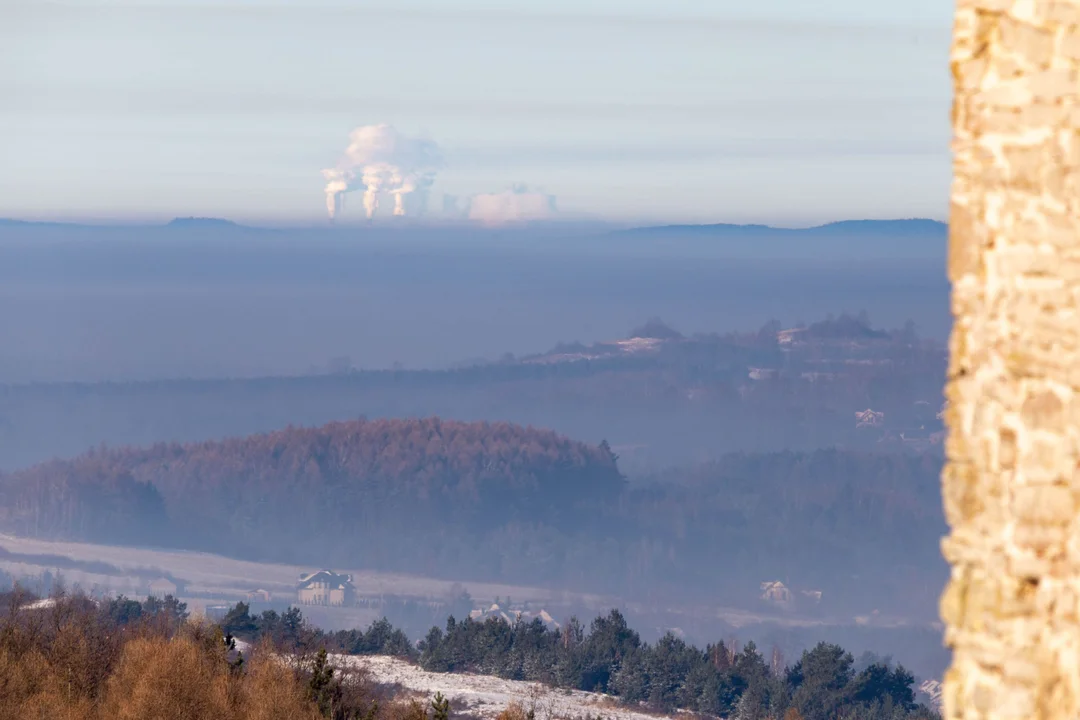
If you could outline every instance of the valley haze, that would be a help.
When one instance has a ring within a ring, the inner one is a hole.
[[[179,717],[201,720],[851,720],[938,720],[947,665],[938,603],[951,569],[942,555],[950,350],[949,226],[951,8],[935,0],[900,3],[697,0],[462,0],[221,0],[0,0],[0,116],[0,587],[0,716],[90,720]]]
[[[473,360],[544,351],[561,341],[593,341],[620,337],[647,317],[658,316],[684,333],[756,328],[773,318],[789,325],[834,313],[866,310],[879,325],[895,328],[912,319],[923,334],[944,340],[949,328],[944,262],[946,227],[934,221],[871,221],[840,223],[802,230],[726,225],[596,229],[554,224],[504,229],[371,226],[353,229],[253,228],[220,221],[183,220],[165,225],[125,226],[0,222],[0,322],[6,341],[0,352],[0,383],[79,382],[304,375],[345,357],[356,368],[444,368]]]
[[[551,223],[496,228],[410,223],[331,228],[253,227],[213,218],[182,218],[155,226],[0,221],[0,523],[5,551],[118,562],[132,552],[195,589],[188,601],[203,604],[243,598],[240,582],[288,587],[303,568],[350,569],[368,592],[426,601],[459,582],[480,598],[505,593],[570,614],[622,606],[652,638],[674,628],[704,642],[726,633],[742,633],[798,652],[822,638],[898,656],[930,678],[945,667],[933,610],[946,571],[936,544],[944,528],[939,489],[948,287],[944,273],[946,226],[932,220],[848,221],[801,229],[722,224],[637,227]],[[783,581],[802,600],[782,611],[762,600],[764,584]],[[183,550],[218,554],[213,565],[233,568],[216,579],[200,574]],[[0,565],[13,575],[47,570],[50,559],[11,558]],[[319,623],[358,623],[375,609],[342,618],[319,611]]]

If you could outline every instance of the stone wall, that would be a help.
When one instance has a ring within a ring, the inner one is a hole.
[[[1080,0],[958,0],[952,58],[954,85],[954,184],[952,189],[948,270],[953,287],[954,332],[951,341],[947,451],[949,459],[943,478],[944,504],[952,532],[942,545],[953,572],[940,607],[955,660],[944,681],[946,718],[1080,718],[1080,454],[1080,79]]]

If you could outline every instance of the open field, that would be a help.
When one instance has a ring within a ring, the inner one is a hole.
[[[294,565],[245,561],[207,553],[49,541],[0,534],[0,569],[17,577],[36,576],[48,570],[61,577],[66,587],[113,595],[141,596],[147,594],[149,582],[161,576],[170,577],[180,588],[177,593],[196,611],[208,604],[241,600],[253,589],[269,590],[275,602],[287,603],[295,600],[295,584],[300,575],[317,568]],[[393,596],[417,599],[447,598],[464,587],[480,606],[499,598],[512,598],[517,603],[533,604],[553,609],[564,608],[599,613],[615,606],[634,613],[665,617],[674,625],[689,619],[719,621],[733,628],[763,624],[795,628],[873,624],[880,627],[900,627],[911,624],[903,619],[867,616],[848,618],[827,618],[772,614],[722,606],[651,608],[622,598],[561,591],[528,586],[441,579],[345,568],[333,569],[352,574],[359,597],[369,599]],[[313,622],[328,630],[369,625],[377,613],[360,608],[312,608],[304,611]]]
[[[82,543],[49,541],[0,535],[0,568],[16,576],[37,574],[46,570],[60,573],[69,587],[130,593],[142,590],[150,580],[160,576],[169,576],[181,586],[186,595],[242,596],[255,588],[264,589],[284,600],[294,597],[296,582],[300,575],[318,568],[238,560],[206,553],[99,545]],[[464,586],[477,601],[486,602],[498,597],[511,597],[520,602],[567,604],[599,609],[618,604],[616,599],[587,594],[565,593],[532,587],[465,581],[458,582],[399,574],[334,567],[337,572],[351,573],[359,596],[373,598],[389,595],[419,598],[446,597],[457,586]]]

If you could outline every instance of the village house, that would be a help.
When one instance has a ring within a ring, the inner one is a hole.
[[[246,593],[246,599],[248,603],[271,603],[271,595],[269,591],[262,589],[255,589]]]
[[[762,592],[761,599],[765,601],[776,605],[785,606],[790,605],[793,599],[792,593],[782,582],[776,581],[770,582],[762,582],[760,588]]]
[[[342,575],[326,569],[315,572],[301,575],[297,589],[299,603],[305,605],[318,605],[338,607],[353,604],[355,600],[355,589],[352,583],[352,575]]]
[[[857,411],[854,413],[856,418],[856,428],[869,427],[879,427],[883,425],[885,420],[885,416],[883,412],[878,412],[868,408],[863,411]]]
[[[558,630],[561,626],[546,610],[532,611],[527,609],[523,610],[503,608],[496,602],[487,608],[474,609],[468,617],[477,622],[484,622],[494,619],[513,625],[520,623],[528,623],[538,620],[549,630]]]

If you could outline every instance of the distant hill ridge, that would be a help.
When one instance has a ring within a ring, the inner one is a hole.
[[[412,228],[378,224],[371,228],[269,227],[240,224],[223,218],[181,217],[164,224],[106,226],[53,223],[28,223],[0,220],[0,239],[25,237],[36,240],[38,236],[139,240],[154,237],[173,242],[237,240],[246,241],[276,240],[289,245],[319,250],[311,240],[352,242],[357,245],[388,243],[410,246],[415,243],[438,242],[461,250],[488,249],[496,242],[500,253],[508,249],[562,252],[572,255],[597,253],[649,257],[685,257],[763,261],[797,260],[829,263],[855,261],[907,261],[942,263],[948,238],[947,224],[927,219],[872,220],[844,220],[808,228],[783,228],[760,224],[677,224],[619,228],[604,225],[584,231],[571,225],[551,224],[549,233],[506,233],[506,229],[432,225]]]
[[[622,252],[652,254],[686,254],[707,257],[770,260],[824,260],[828,262],[859,260],[905,260],[941,262],[945,253],[948,233],[946,223],[925,219],[902,219],[898,220],[847,220],[806,228],[781,228],[764,225],[715,224],[650,226],[612,231],[600,237]]]
[[[193,217],[177,217],[164,224],[125,224],[121,226],[107,223],[101,224],[90,224],[73,221],[44,221],[24,220],[12,218],[0,218],[0,227],[60,227],[72,229],[84,228],[101,229],[107,229],[111,227],[160,227],[184,229],[217,228],[255,229],[224,218],[204,217]]]
[[[614,231],[614,235],[683,234],[693,235],[762,234],[794,235],[799,234],[890,234],[945,234],[948,227],[946,223],[929,219],[914,218],[912,219],[880,220],[845,220],[804,228],[782,228],[759,224],[731,224],[727,223],[707,224],[683,224],[644,226]]]
[[[167,223],[167,227],[180,228],[237,228],[241,226],[235,222],[227,219],[207,217],[177,217]]]
[[[944,234],[947,230],[947,224],[936,220],[920,218],[886,220],[844,220],[803,228],[784,228],[761,224],[738,224],[726,223],[649,225],[610,231],[615,235],[636,235],[662,233],[710,234],[738,233],[791,234],[861,233],[880,234],[919,233]],[[191,216],[187,217],[177,217],[164,224],[147,224],[143,227],[165,227],[182,229],[219,228],[256,229],[225,218]],[[80,227],[107,228],[109,224],[95,225],[65,221],[35,221],[10,218],[0,218],[0,227],[24,227],[39,226],[76,228]]]

